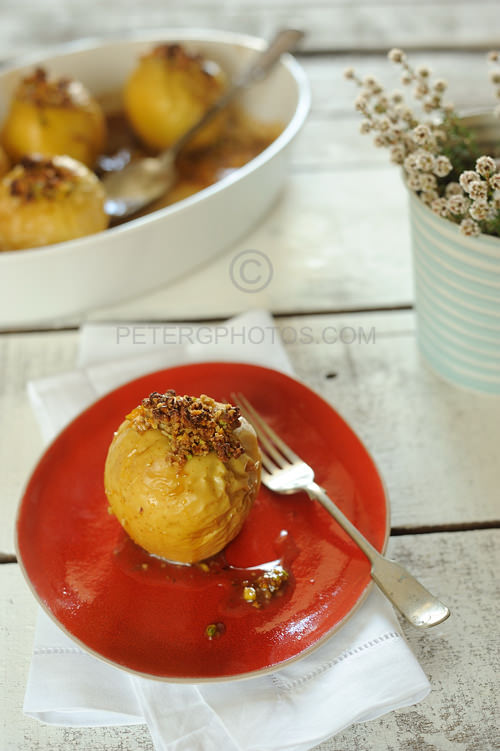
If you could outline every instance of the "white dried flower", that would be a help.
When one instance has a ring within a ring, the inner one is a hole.
[[[402,93],[398,90],[394,90],[391,95],[391,99],[393,103],[398,104],[402,102],[403,101],[403,97]]]
[[[354,104],[356,109],[357,110],[363,113],[365,112],[367,108],[368,100],[365,93],[361,93],[356,99]]]
[[[450,114],[454,112],[455,106],[453,102],[448,102],[444,104],[443,105],[443,110],[446,114]]]
[[[430,130],[428,126],[424,124],[419,124],[413,129],[411,134],[413,141],[417,144],[421,146],[427,144],[430,138],[431,134]]]
[[[494,221],[498,220],[498,206],[496,207],[492,205],[494,204],[488,204],[489,208],[488,214],[486,218],[486,221]]]
[[[434,90],[439,93],[443,93],[447,88],[448,84],[447,83],[444,79],[437,79],[434,83]]]
[[[389,51],[388,56],[389,60],[395,63],[401,63],[406,60],[406,56],[402,49],[394,48]]]
[[[355,75],[355,73],[354,68],[350,67],[349,67],[344,70],[343,74],[346,79],[354,79]]]
[[[444,155],[439,155],[435,158],[434,162],[433,173],[438,177],[445,177],[451,172],[453,168],[449,158]]]
[[[380,113],[384,112],[388,109],[389,105],[389,101],[387,97],[385,96],[381,96],[377,101],[375,104],[375,110]]]
[[[383,147],[386,145],[386,141],[384,137],[380,135],[376,135],[374,139],[374,145],[378,148]]]
[[[430,100],[427,100],[423,102],[422,107],[425,113],[430,114],[435,108]]]
[[[500,71],[491,71],[490,74],[490,79],[492,83],[496,84],[500,84]]]
[[[472,181],[469,186],[469,194],[471,199],[475,201],[480,200],[487,200],[487,186],[486,182],[482,181]]]
[[[442,197],[438,197],[432,201],[430,206],[433,212],[443,217],[447,217],[448,213],[448,209],[447,202],[446,198]]]
[[[412,110],[408,107],[403,107],[400,114],[401,119],[405,122],[410,123],[413,121],[413,114]]]
[[[366,134],[370,132],[372,129],[372,124],[370,120],[363,120],[361,123],[360,127],[360,131],[362,134]]]
[[[460,230],[464,235],[469,236],[480,236],[480,229],[478,224],[471,218],[467,218],[462,220],[460,224]]]
[[[419,100],[423,99],[424,96],[429,93],[429,89],[427,85],[423,82],[419,82],[417,86],[416,86],[414,90],[414,94],[415,98]]]
[[[447,199],[447,205],[449,213],[459,216],[466,214],[470,204],[470,202],[465,196],[461,195],[454,195]]]
[[[480,175],[474,171],[470,170],[466,170],[461,174],[459,178],[459,182],[463,190],[468,193],[470,188],[471,183],[475,182],[480,180]]]
[[[416,151],[417,168],[423,172],[432,172],[434,165],[434,159],[433,155],[426,151],[421,150],[417,152]]]
[[[417,156],[414,152],[407,155],[404,161],[404,167],[408,172],[412,172],[418,169],[417,160]]]
[[[447,137],[445,131],[441,129],[434,129],[433,132],[434,139],[438,141],[445,141]]]
[[[391,127],[391,129],[386,133],[386,137],[389,143],[395,145],[400,143],[403,148],[406,156],[406,149],[404,144],[404,140],[402,136],[403,135],[401,129],[397,127]]]
[[[362,82],[365,87],[369,89],[372,89],[379,86],[379,84],[375,77],[371,75],[366,75],[368,76],[365,76]]]
[[[477,159],[476,164],[476,170],[482,177],[489,178],[492,174],[496,172],[496,162],[492,157],[488,156],[482,156]]]
[[[425,191],[431,191],[436,190],[437,186],[437,181],[436,177],[432,174],[428,173],[422,173],[421,176],[421,189]]]
[[[490,51],[488,54],[488,58],[490,62],[496,62],[500,59],[500,55],[498,51]]]
[[[423,190],[420,195],[421,201],[422,199],[424,203],[429,206],[438,198],[438,194],[436,190]]]
[[[401,81],[404,85],[408,85],[412,82],[413,78],[410,72],[405,70],[402,74],[401,77]]]
[[[484,221],[488,217],[490,208],[488,202],[485,200],[475,200],[469,209],[469,213],[472,218],[478,221]]]
[[[397,164],[403,164],[405,157],[405,150],[403,145],[398,144],[393,146],[390,150],[390,155],[391,161]]]
[[[422,78],[428,78],[430,75],[430,70],[428,67],[421,65],[423,66],[419,66],[416,70],[417,75]]]
[[[387,132],[390,128],[391,127],[391,123],[388,117],[387,116],[383,116],[378,119],[376,123],[376,127],[379,131],[383,133]]]
[[[435,94],[436,95],[431,96],[429,100],[428,101],[432,108],[433,109],[438,109],[441,105],[441,100],[440,96]]]
[[[420,189],[420,175],[414,172],[409,174],[407,180],[407,184],[410,189],[414,191],[419,191]]]
[[[446,185],[445,189],[445,193],[446,197],[450,197],[453,195],[462,195],[462,189],[459,183],[457,182],[451,182]]]
[[[489,178],[489,183],[492,188],[496,190],[500,190],[500,173],[496,173]]]

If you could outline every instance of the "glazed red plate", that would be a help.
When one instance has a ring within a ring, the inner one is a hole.
[[[127,413],[149,393],[173,388],[180,394],[207,394],[222,401],[233,391],[242,391],[290,446],[315,469],[317,481],[379,551],[386,546],[389,513],[383,484],[371,457],[353,431],[327,403],[301,383],[278,372],[251,365],[227,363],[206,363],[173,368],[146,375],[113,391],[88,408],[57,437],[40,460],[28,484],[20,506],[17,527],[19,561],[39,601],[65,631],[96,656],[143,675],[169,680],[197,681],[238,678],[275,668],[308,652],[339,628],[362,600],[370,583],[370,568],[367,559],[320,505],[301,493],[286,496],[273,494],[263,487],[239,536],[215,559],[202,566],[185,566],[168,563],[147,554],[130,540],[108,508],[103,486],[104,463],[112,435]],[[269,602],[257,608],[243,598],[244,582],[256,577],[272,561],[282,563],[290,578]]]

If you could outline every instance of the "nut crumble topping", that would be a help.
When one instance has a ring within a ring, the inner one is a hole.
[[[9,184],[10,194],[28,202],[41,197],[49,199],[56,199],[68,194],[74,189],[77,183],[78,175],[59,161],[53,159],[27,156],[23,158],[11,173]]]
[[[44,68],[38,67],[33,73],[23,79],[15,95],[18,100],[31,102],[38,107],[53,107],[72,108],[79,104],[86,103],[88,96],[86,91],[80,83],[67,77],[55,78],[50,78]]]
[[[153,428],[159,430],[171,440],[171,461],[181,463],[191,456],[205,455],[213,451],[224,462],[244,454],[244,448],[234,434],[235,429],[240,426],[240,410],[232,405],[219,403],[203,394],[199,397],[177,395],[174,390],[169,390],[164,393],[154,392],[127,416],[139,433]]]
[[[276,595],[282,592],[282,588],[289,578],[288,572],[282,566],[278,566],[261,574],[255,579],[250,579],[243,581],[243,588],[242,595],[244,600],[258,609],[264,604],[272,599]]]

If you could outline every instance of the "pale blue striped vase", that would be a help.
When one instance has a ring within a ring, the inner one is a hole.
[[[441,376],[459,386],[491,394],[500,394],[500,238],[489,236],[465,237],[454,223],[435,214],[414,194],[410,193],[410,206],[416,299],[418,343],[421,353],[433,369]]]

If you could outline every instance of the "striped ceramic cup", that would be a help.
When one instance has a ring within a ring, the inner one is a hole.
[[[458,385],[493,394],[500,394],[500,238],[491,236],[465,237],[454,223],[435,214],[411,192],[410,204],[419,348],[429,364],[442,376]]]

